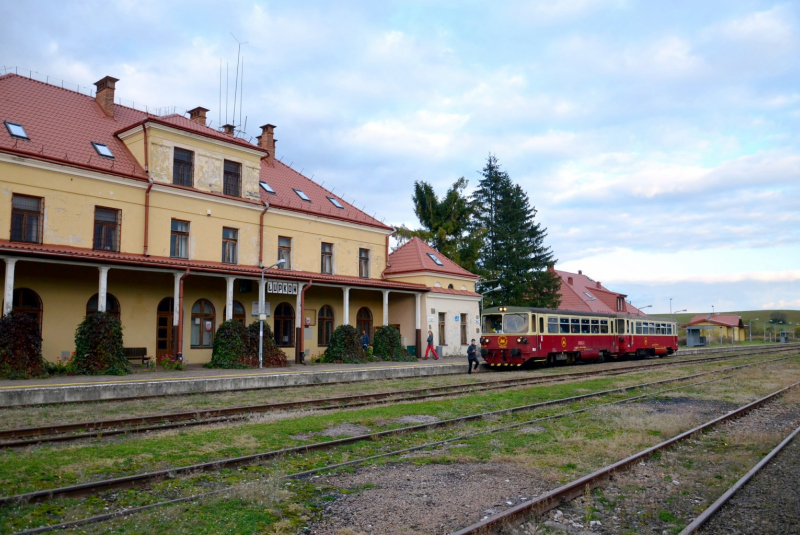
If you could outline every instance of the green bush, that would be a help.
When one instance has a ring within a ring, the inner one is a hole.
[[[75,357],[70,364],[69,373],[95,375],[101,374],[116,375],[122,375],[130,373],[130,365],[124,354],[122,327],[120,320],[112,314],[105,312],[96,312],[85,317],[76,329],[75,340],[76,351]]]
[[[247,334],[246,330],[242,323],[236,320],[230,320],[221,323],[215,334],[212,351],[212,360],[205,366],[211,368],[244,368],[248,366],[243,361],[246,348],[245,341]]]
[[[287,360],[287,356],[282,350],[277,347],[272,331],[268,324],[264,322],[264,327],[262,357],[263,367],[284,367],[288,365]],[[246,341],[245,364],[251,367],[258,367],[259,322],[255,321],[247,327],[247,337]]]
[[[349,325],[341,325],[334,330],[328,346],[320,359],[320,362],[331,363],[364,363],[372,360],[362,348],[360,342],[360,335],[354,327]]]
[[[400,361],[415,362],[416,358],[410,355],[408,351],[402,344],[399,330],[393,326],[382,326],[375,330],[373,347],[375,355],[385,361]]]
[[[11,312],[0,319],[0,378],[13,379],[25,379],[31,377],[46,375],[46,365],[41,353],[41,347],[42,339],[37,322],[28,315]]]

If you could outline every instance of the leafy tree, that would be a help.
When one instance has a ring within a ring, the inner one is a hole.
[[[770,323],[781,323],[779,322],[787,323],[788,317],[786,313],[778,311],[770,313],[769,320]]]
[[[560,277],[547,269],[557,263],[550,248],[543,244],[547,234],[546,229],[535,221],[536,211],[531,205],[527,194],[518,184],[514,184],[507,172],[503,171],[495,156],[490,154],[485,165],[479,185],[473,196],[476,209],[475,224],[481,225],[485,232],[479,268],[486,279],[497,280],[489,286],[497,285],[500,289],[486,294],[485,305],[535,306],[557,308],[560,302]]]
[[[461,177],[452,185],[441,199],[438,198],[432,186],[426,182],[415,182],[413,198],[415,214],[424,228],[413,230],[401,226],[394,235],[402,242],[413,237],[420,238],[457,264],[471,272],[476,272],[481,243],[480,234],[472,232],[472,224],[473,204],[464,193],[469,181]]]
[[[70,364],[69,373],[95,375],[99,374],[116,375],[122,375],[130,373],[130,364],[124,354],[122,327],[120,320],[115,316],[107,312],[96,312],[85,317],[76,329],[75,340],[76,351],[75,357]]]
[[[46,365],[41,353],[41,346],[42,340],[38,324],[34,319],[25,314],[16,313],[12,312],[0,318],[0,377],[11,379],[25,379],[31,377],[46,375]]]

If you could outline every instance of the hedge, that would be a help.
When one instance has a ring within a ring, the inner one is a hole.
[[[69,373],[95,375],[101,374],[116,375],[122,375],[130,373],[130,364],[124,354],[122,327],[120,320],[115,316],[107,312],[96,312],[85,317],[76,329],[75,340],[76,351],[74,359],[70,363]]]
[[[328,346],[320,359],[320,362],[329,363],[363,363],[373,361],[362,348],[360,341],[361,336],[353,326],[349,325],[341,325],[334,330]]]
[[[25,314],[12,312],[0,318],[0,378],[11,379],[23,379],[46,375],[46,365],[41,353],[42,340],[38,324],[33,318]]]
[[[257,368],[259,364],[258,355],[259,333],[259,325],[256,321],[246,328],[239,320],[229,320],[221,324],[216,332],[212,352],[212,359],[205,367],[212,368]],[[287,355],[276,346],[273,334],[268,324],[264,323],[263,353],[263,366],[268,367],[280,367],[287,366]]]
[[[416,358],[410,355],[408,351],[402,344],[399,330],[393,326],[384,326],[377,328],[374,335],[373,354],[377,357],[385,361],[400,361],[415,362]]]

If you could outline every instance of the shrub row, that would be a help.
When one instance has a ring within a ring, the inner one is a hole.
[[[204,367],[211,368],[243,368],[258,367],[259,329],[259,324],[256,320],[247,327],[237,320],[231,320],[221,323],[215,335],[212,351],[212,360]],[[263,350],[263,366],[268,367],[283,367],[287,365],[287,355],[276,346],[273,334],[268,324],[264,323]]]
[[[402,344],[399,331],[394,326],[382,326],[375,330],[374,337],[374,342],[371,350],[365,351],[361,346],[361,334],[351,325],[341,325],[334,330],[327,349],[320,358],[320,362],[331,363],[357,363],[374,362],[379,360],[390,361],[416,361],[415,357],[411,356],[407,350]]]

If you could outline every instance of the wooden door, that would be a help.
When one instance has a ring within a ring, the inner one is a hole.
[[[157,320],[156,358],[158,362],[164,355],[173,353],[173,326],[174,302],[173,298],[165,298],[158,304]]]

